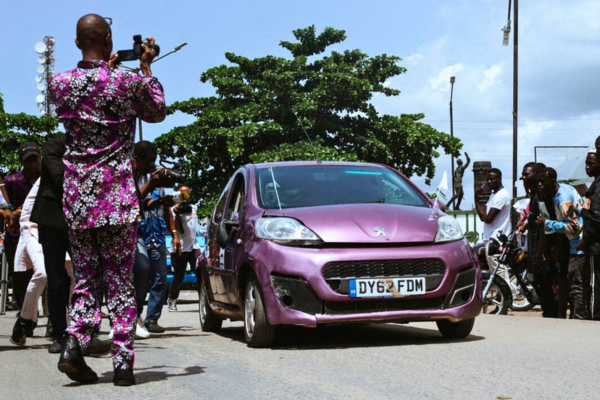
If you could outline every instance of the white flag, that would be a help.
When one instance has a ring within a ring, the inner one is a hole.
[[[448,172],[444,171],[441,182],[440,183],[437,188],[437,197],[435,198],[439,198],[445,202],[443,203],[445,203],[447,199],[448,185],[448,180],[447,173]]]
[[[442,214],[437,202],[441,200],[445,205],[447,200],[448,182],[447,172],[444,171],[441,182],[439,184],[436,189],[436,195],[433,206],[432,212],[429,218],[430,220],[435,218],[434,215],[438,216]]]

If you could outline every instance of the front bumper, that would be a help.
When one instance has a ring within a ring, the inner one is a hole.
[[[318,324],[342,322],[373,321],[417,321],[446,319],[454,322],[476,317],[481,311],[481,270],[467,242],[463,241],[426,246],[387,248],[319,249],[285,247],[266,241],[254,248],[254,270],[261,284],[269,324],[299,325],[313,327]],[[444,276],[435,279],[435,286],[428,285],[426,294],[400,298],[357,299],[335,290],[323,276],[323,267],[330,262],[368,260],[430,259],[437,258],[443,261],[445,268]]]

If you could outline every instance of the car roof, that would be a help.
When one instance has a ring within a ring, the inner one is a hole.
[[[281,162],[274,162],[255,164],[249,164],[245,165],[246,168],[251,169],[261,169],[271,167],[281,167],[304,166],[330,166],[353,167],[373,167],[384,168],[388,167],[382,164],[373,163],[351,162],[325,161],[318,163],[315,161],[285,161]]]

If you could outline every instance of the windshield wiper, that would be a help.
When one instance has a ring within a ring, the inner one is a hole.
[[[376,200],[372,201],[361,202],[363,203],[361,204],[376,203],[381,203],[381,204],[385,203],[385,199],[383,198],[377,198]]]

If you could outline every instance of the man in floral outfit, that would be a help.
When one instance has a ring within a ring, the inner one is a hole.
[[[81,49],[83,58],[75,69],[56,75],[52,80],[49,88],[67,135],[66,143],[63,209],[71,243],[73,265],[79,276],[73,294],[70,309],[71,320],[58,365],[59,370],[78,382],[93,382],[98,379],[96,373],[87,366],[81,354],[101,325],[101,300],[105,281],[108,298],[108,308],[114,329],[112,352],[115,385],[133,385],[135,381],[132,370],[134,362],[133,340],[135,331],[136,307],[132,279],[132,272],[137,234],[136,219],[139,214],[139,206],[132,171],[132,155],[136,118],[149,122],[159,122],[165,119],[164,89],[151,72],[150,65],[156,55],[153,38],[147,39],[150,45],[144,45],[140,63],[142,75],[117,70],[118,56],[112,55],[112,34],[110,26],[104,18],[94,14],[87,14],[78,21],[76,45]]]

